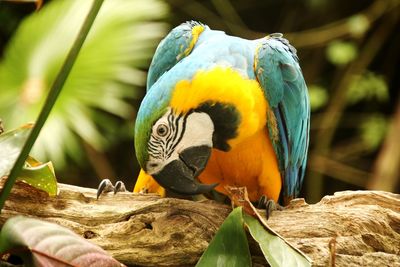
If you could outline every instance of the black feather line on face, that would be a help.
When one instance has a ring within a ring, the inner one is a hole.
[[[240,115],[236,108],[232,105],[224,103],[216,102],[204,102],[191,112],[203,112],[208,114],[213,122],[214,126],[213,141],[213,147],[220,150],[225,151],[229,151],[231,147],[229,146],[228,141],[238,136],[238,127],[241,120]]]
[[[179,115],[176,120],[176,128],[177,130],[174,139],[177,139],[176,142],[175,141],[173,145],[170,149],[170,152],[169,157],[175,149],[176,147],[182,139],[186,129],[186,121],[189,114],[184,114],[186,115],[180,114]],[[182,130],[181,128],[179,133],[179,122],[181,119],[183,120],[182,125]]]
[[[168,121],[169,129],[170,127],[169,133],[166,138],[166,143],[165,147],[168,149],[170,145],[170,144],[175,138],[176,133],[177,129],[174,124],[174,115],[171,113],[167,116]]]

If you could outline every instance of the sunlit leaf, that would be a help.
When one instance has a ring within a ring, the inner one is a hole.
[[[9,174],[28,136],[34,124],[27,124],[23,126],[0,135],[0,178]],[[51,196],[55,196],[57,193],[57,182],[51,162],[45,163],[40,162],[29,156],[18,178],[18,179],[24,181],[32,186],[47,192]]]
[[[329,96],[327,90],[324,88],[320,86],[316,85],[310,85],[309,84],[308,89],[310,100],[311,110],[316,110],[326,105],[328,101]]]
[[[158,20],[166,16],[168,10],[166,4],[159,0],[142,1],[138,0],[106,0],[75,63],[53,110],[36,143],[32,154],[43,160],[52,160],[60,169],[64,166],[67,155],[78,161],[82,158],[82,149],[77,149],[82,140],[99,151],[104,150],[118,136],[127,136],[127,127],[121,127],[124,122],[131,124],[130,120],[135,112],[131,100],[143,96],[138,87],[145,85],[146,74],[142,69],[148,65],[156,45],[167,30],[166,25]],[[48,1],[41,10],[24,19],[5,49],[0,66],[0,115],[10,129],[26,122],[35,120],[51,85],[57,74],[87,13],[92,1],[66,0]],[[117,122],[120,127],[113,127]],[[96,116],[97,113],[102,113],[102,116]]]
[[[261,215],[258,209],[256,209],[249,199],[246,187],[238,187],[226,186],[225,188],[232,202],[237,206],[242,207],[243,212],[243,216],[242,220],[244,220],[246,225],[254,239],[258,242],[267,260],[271,266],[312,266],[312,260],[300,250],[295,247],[286,240],[267,224],[265,217],[265,215]],[[289,256],[288,262],[296,263],[301,265],[276,265],[282,263],[282,254]],[[278,255],[271,255],[276,253]],[[259,228],[262,227],[262,230]]]
[[[201,257],[196,266],[197,267],[224,266],[235,267],[233,266],[242,267],[251,266],[251,258],[246,235],[244,228],[244,224],[241,207],[240,207],[233,210],[225,220],[209,245],[207,249]]]
[[[110,256],[102,249],[74,233],[70,230],[55,224],[31,218],[21,216],[17,216],[7,220],[2,229],[0,235],[0,253],[15,252],[24,260],[25,266],[73,266],[110,267],[125,266]]]
[[[358,75],[354,77],[351,83],[347,92],[347,100],[348,104],[354,104],[364,100],[376,100],[380,102],[384,102],[388,100],[389,96],[388,87],[386,82],[383,76],[376,74],[372,72],[367,72],[362,75]]]
[[[388,122],[386,118],[381,114],[375,114],[370,116],[362,122],[361,127],[361,138],[364,143],[366,148],[372,151],[376,150],[380,145],[384,139],[386,135],[388,128]]]
[[[46,163],[42,163],[38,161],[31,157],[29,157],[26,162],[26,163],[19,176],[18,179],[27,183],[34,187],[42,190],[47,192],[51,196],[57,196],[57,182],[53,166],[51,162]]]
[[[0,178],[4,176],[8,175],[21,151],[22,147],[29,135],[34,124],[26,124],[26,125],[11,131],[6,132],[0,135]]]
[[[245,223],[248,228],[251,235],[257,242],[260,246],[263,253],[271,267],[293,266],[304,267],[311,267],[311,263],[307,260],[295,250],[282,240],[282,239],[266,230],[260,222],[256,219],[244,213],[243,216]]]
[[[34,124],[28,124],[0,135],[0,177],[8,175],[14,164]],[[50,196],[55,196],[57,193],[57,181],[55,175],[53,166],[51,162],[46,163],[42,163],[29,156],[18,178],[19,179],[37,188],[48,192]]]
[[[328,45],[326,52],[327,57],[330,62],[336,65],[344,65],[355,59],[358,53],[356,45],[352,42],[347,42],[343,41],[335,40]]]

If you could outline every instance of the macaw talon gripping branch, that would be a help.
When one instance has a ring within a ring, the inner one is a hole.
[[[127,191],[125,185],[122,181],[117,181],[114,186],[111,181],[108,179],[103,179],[100,183],[97,190],[97,199],[99,199],[100,195],[104,193],[110,192],[114,192],[115,195],[118,192],[125,192]]]

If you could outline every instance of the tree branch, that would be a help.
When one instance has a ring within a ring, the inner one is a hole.
[[[389,129],[382,147],[380,151],[374,164],[374,169],[372,177],[369,180],[367,186],[368,189],[390,190],[394,190],[399,182],[398,178],[400,175],[400,145],[398,141],[398,135],[400,131],[400,97],[397,103],[397,107],[392,119]]]
[[[59,184],[60,194],[54,198],[21,182],[17,182],[0,217],[1,225],[9,217],[19,214],[37,217],[60,224],[69,228],[103,248],[118,260],[128,265],[161,266],[186,266],[194,265],[231,209],[227,206],[210,201],[196,202],[181,199],[161,198],[155,195],[141,195],[129,193],[107,194],[96,201],[96,190],[63,184]],[[313,259],[315,266],[327,266],[330,262],[340,266],[357,266],[361,265],[390,266],[400,265],[400,195],[378,191],[347,191],[337,193],[333,196],[326,196],[319,203],[312,205],[306,204],[303,199],[295,199],[285,210],[273,212],[268,222],[280,234]],[[260,263],[260,252],[253,243],[252,252],[255,262]],[[266,265],[265,261],[261,261],[261,265]]]

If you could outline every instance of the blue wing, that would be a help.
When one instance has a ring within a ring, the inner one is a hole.
[[[195,44],[197,40],[198,36],[207,26],[195,21],[190,21],[182,24],[173,29],[160,43],[157,48],[151,63],[149,70],[147,81],[147,90],[149,90],[154,83],[166,72],[169,70],[183,58],[189,55]],[[199,31],[193,32],[193,30],[196,26]]]
[[[273,146],[278,159],[283,181],[283,189],[281,193],[281,198],[285,202],[297,196],[300,191],[304,176],[307,158],[307,154],[309,141],[310,109],[307,89],[298,61],[295,48],[291,46],[287,40],[283,38],[281,34],[273,34],[263,39],[256,53],[255,60],[255,74],[263,90],[269,105],[270,110],[267,115],[267,125]]]

